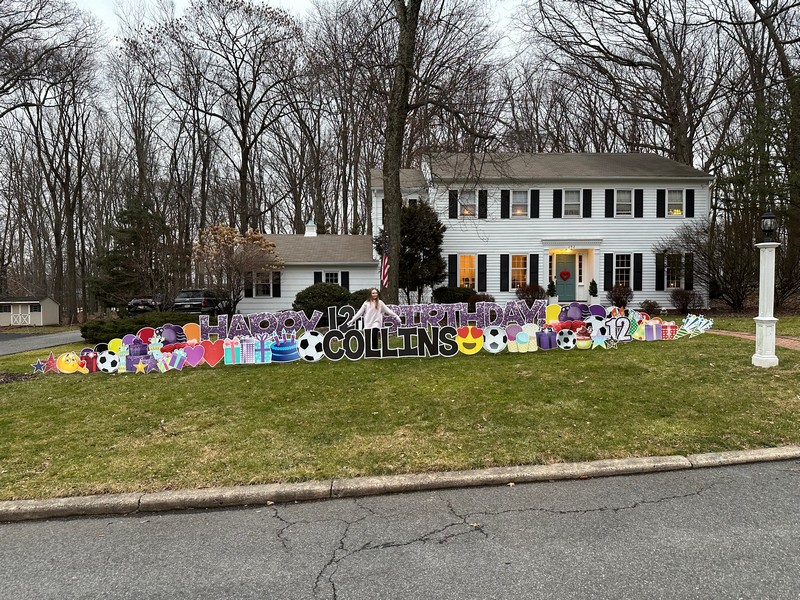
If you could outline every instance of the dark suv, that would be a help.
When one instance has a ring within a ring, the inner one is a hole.
[[[132,316],[145,313],[163,310],[160,302],[151,298],[133,298],[127,305],[128,314]]]
[[[212,315],[218,314],[220,301],[211,290],[203,289],[185,289],[179,291],[173,303],[173,310],[177,312],[183,312],[199,314]]]

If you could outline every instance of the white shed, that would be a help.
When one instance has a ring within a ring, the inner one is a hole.
[[[59,304],[49,297],[43,296],[0,296],[0,326],[31,326],[58,325],[60,321]]]

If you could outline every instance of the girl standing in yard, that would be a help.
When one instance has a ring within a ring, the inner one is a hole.
[[[358,318],[363,316],[364,322],[364,330],[371,330],[372,342],[373,348],[377,348],[381,328],[383,324],[383,320],[384,316],[391,316],[399,318],[380,298],[379,292],[377,288],[371,288],[368,297],[357,312],[347,323],[347,325],[353,325]]]

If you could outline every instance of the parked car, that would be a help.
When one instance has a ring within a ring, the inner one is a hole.
[[[128,314],[132,316],[145,313],[162,310],[161,302],[158,301],[152,298],[133,298],[128,302],[127,307]]]
[[[173,303],[173,310],[177,312],[184,312],[197,314],[216,315],[220,312],[220,301],[211,290],[203,289],[185,289],[179,291]]]

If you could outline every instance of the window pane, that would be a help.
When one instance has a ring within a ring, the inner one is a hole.
[[[0,313],[11,313],[11,306],[9,305],[0,305]]]
[[[512,201],[511,212],[513,217],[527,217],[528,211],[528,192],[524,191],[512,191]]]
[[[260,272],[254,274],[254,296],[267,297],[271,296],[271,272]]]
[[[668,198],[667,213],[668,215],[677,216],[683,215],[683,190],[668,190]]]
[[[631,275],[630,277],[631,265],[631,254],[618,254],[615,258],[615,285],[621,285],[630,287]]]
[[[564,216],[581,216],[580,190],[565,190],[564,195]]]
[[[476,195],[475,191],[463,191],[459,194],[460,216],[476,216],[477,212],[476,207]]]
[[[527,283],[527,255],[511,255],[511,289],[515,289]]]
[[[476,255],[461,255],[459,258],[459,285],[462,287],[475,288],[476,276]]]
[[[325,280],[324,278],[325,283],[339,284],[339,273],[337,272],[325,272]]]
[[[616,190],[616,216],[632,216],[631,190]]]
[[[32,313],[37,313],[41,312],[41,305],[37,304],[30,304],[29,307],[29,312]]]
[[[666,282],[667,288],[681,288],[681,268],[682,258],[680,254],[669,254],[666,258]]]

